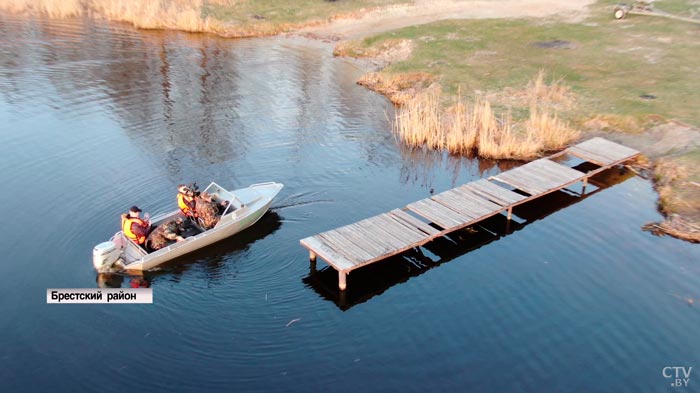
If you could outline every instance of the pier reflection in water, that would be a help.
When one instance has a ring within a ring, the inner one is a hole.
[[[353,271],[351,275],[352,283],[345,291],[339,291],[337,284],[337,271],[328,266],[316,271],[316,263],[311,263],[308,275],[302,279],[303,283],[312,288],[322,297],[333,302],[343,311],[383,293],[391,287],[409,280],[441,265],[523,229],[528,225],[594,195],[603,190],[633,177],[635,173],[621,166],[600,173],[590,178],[588,184],[584,189],[580,183],[515,207],[511,221],[503,214],[499,214],[482,221],[477,224],[436,239],[420,247]],[[572,167],[583,172],[597,168],[595,164],[585,163]]]

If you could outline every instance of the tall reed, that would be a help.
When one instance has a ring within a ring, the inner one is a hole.
[[[405,142],[410,145],[416,146],[420,146],[424,145],[432,149],[443,149],[446,147],[443,127],[443,118],[441,110],[440,99],[441,95],[439,89],[431,89],[422,93],[407,101],[402,111],[396,115],[398,120],[394,123],[396,134]]]
[[[418,94],[407,102],[397,113],[394,130],[399,139],[411,146],[442,150],[457,154],[477,154],[485,158],[502,159],[527,159],[536,157],[546,151],[560,148],[579,137],[580,133],[572,129],[548,109],[546,103],[561,100],[561,95],[566,93],[566,89],[555,83],[552,92],[543,81],[542,71],[527,87],[530,104],[529,117],[520,121],[514,121],[510,113],[499,116],[495,113],[489,101],[478,99],[472,102],[465,102],[458,92],[458,103],[444,110],[441,104],[441,90],[432,89]]]
[[[42,0],[5,0],[0,2],[0,9],[6,11],[17,13],[22,13],[43,14],[57,18],[75,16],[83,14],[83,0],[64,0],[60,1]]]
[[[2,0],[0,4],[0,9],[16,13],[44,14],[56,18],[86,15],[93,15],[112,20],[128,22],[139,28],[168,28],[189,31],[211,31],[210,20],[202,16],[203,7],[208,3],[225,1],[222,0],[82,0]]]
[[[525,89],[529,104],[535,102],[544,103],[565,103],[569,101],[569,87],[561,84],[561,79],[552,82],[548,84],[545,81],[546,72],[542,68],[533,79],[529,81]]]

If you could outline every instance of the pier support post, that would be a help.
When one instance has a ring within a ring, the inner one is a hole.
[[[507,214],[507,219],[510,220],[511,220],[512,216],[512,208],[514,207],[510,206],[508,209]]]
[[[316,262],[317,258],[316,254],[312,251],[309,252],[310,267],[310,271],[313,273],[317,272],[316,271]]]
[[[342,271],[338,271],[338,282],[339,288],[341,291],[345,291],[347,286],[346,279],[346,273]]]
[[[588,181],[588,177],[585,177],[583,180],[583,184],[581,193],[582,197],[585,193],[586,188]]]

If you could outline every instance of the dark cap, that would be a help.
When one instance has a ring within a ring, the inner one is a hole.
[[[130,212],[141,212],[143,211],[136,206],[132,206],[130,209]]]

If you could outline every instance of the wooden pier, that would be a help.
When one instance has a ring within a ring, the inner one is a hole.
[[[486,179],[477,180],[407,205],[404,209],[397,209],[300,240],[301,245],[309,250],[311,262],[315,263],[317,255],[338,271],[339,289],[346,290],[346,276],[353,270],[425,244],[436,238],[477,223],[491,216],[505,213],[510,220],[513,207],[562,189],[580,181],[585,189],[589,177],[637,156],[640,152],[599,137],[575,145],[548,157],[536,160]],[[570,155],[599,166],[585,173],[551,160],[562,155]]]

